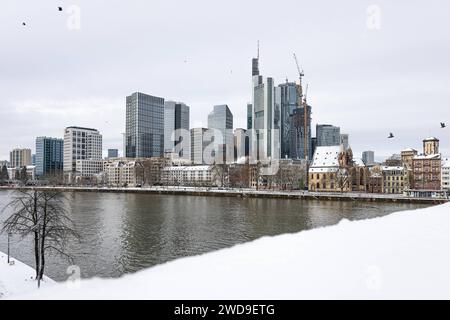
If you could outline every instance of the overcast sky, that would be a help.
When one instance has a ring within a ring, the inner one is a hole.
[[[443,156],[450,156],[450,129],[440,129],[440,122],[450,122],[450,4],[449,0],[405,1],[368,1],[236,0],[141,1],[105,0],[0,0],[0,160],[9,158],[9,151],[15,147],[34,148],[36,136],[62,137],[64,128],[71,125],[93,127],[100,130],[104,138],[104,148],[122,148],[122,133],[125,129],[125,96],[137,91],[187,103],[191,108],[191,127],[206,126],[208,113],[215,104],[228,104],[233,112],[235,127],[246,127],[246,103],[251,100],[251,58],[256,55],[256,41],[261,41],[260,68],[263,75],[274,77],[277,83],[298,79],[292,54],[296,51],[310,87],[308,99],[313,108],[313,123],[328,123],[340,126],[342,133],[350,133],[350,143],[356,155],[365,150],[375,150],[378,156],[387,156],[409,146],[421,150],[422,139],[432,135],[440,138]],[[391,130],[397,137],[392,140],[386,139]],[[80,11],[79,29],[77,23],[77,7]],[[63,12],[56,10],[61,4]]]

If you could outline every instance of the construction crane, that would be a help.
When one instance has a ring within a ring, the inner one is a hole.
[[[307,132],[309,132],[308,127],[308,106],[306,101],[306,97],[308,88],[308,84],[306,90],[305,97],[303,97],[302,79],[304,76],[304,72],[300,67],[296,54],[295,53],[293,54],[297,69],[299,75],[298,98],[298,105],[299,109],[302,105],[303,106],[304,128],[304,133],[303,131],[304,139],[304,153],[305,159],[308,163],[309,158],[308,155],[308,141]]]

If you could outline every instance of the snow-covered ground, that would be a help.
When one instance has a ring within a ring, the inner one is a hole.
[[[382,218],[355,222],[343,221],[335,226],[281,236],[263,238],[253,242],[199,256],[181,259],[114,280],[100,279],[83,280],[77,285],[60,284],[23,296],[17,295],[12,298],[53,299],[262,299],[398,299],[435,299],[450,299],[450,203],[430,208],[393,214]]]
[[[14,261],[14,265],[8,265],[7,260],[7,254],[0,252],[0,299],[32,292],[37,290],[37,283],[34,279],[35,275],[35,270],[21,262],[13,258],[9,258]],[[55,282],[45,276],[44,282],[41,282],[41,289],[55,284]]]

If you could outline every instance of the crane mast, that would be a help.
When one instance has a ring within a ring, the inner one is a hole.
[[[304,72],[300,67],[296,54],[295,53],[293,54],[297,69],[299,76],[298,97],[298,107],[299,107],[303,106],[304,112],[304,146],[305,160],[308,161],[308,141],[307,132],[308,122],[307,115],[308,113],[307,108],[308,108],[306,99],[308,88],[308,84],[306,90],[304,98],[303,96],[302,79],[304,76]]]

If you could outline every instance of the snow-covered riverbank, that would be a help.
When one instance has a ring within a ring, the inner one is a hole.
[[[37,290],[37,283],[34,279],[36,270],[13,258],[10,258],[11,261],[14,261],[12,265],[7,264],[7,254],[0,252],[0,299],[23,294],[30,293]],[[45,276],[45,281],[41,283],[41,289],[55,284],[55,282]]]
[[[376,219],[355,222],[343,221],[339,225],[294,234],[263,238],[253,242],[195,257],[181,259],[113,280],[98,279],[84,280],[78,286],[57,285],[23,296],[17,295],[12,298],[53,299],[311,299],[315,298],[328,299],[383,299],[450,298],[450,251],[448,247],[450,240],[450,204],[413,211],[407,211]]]

